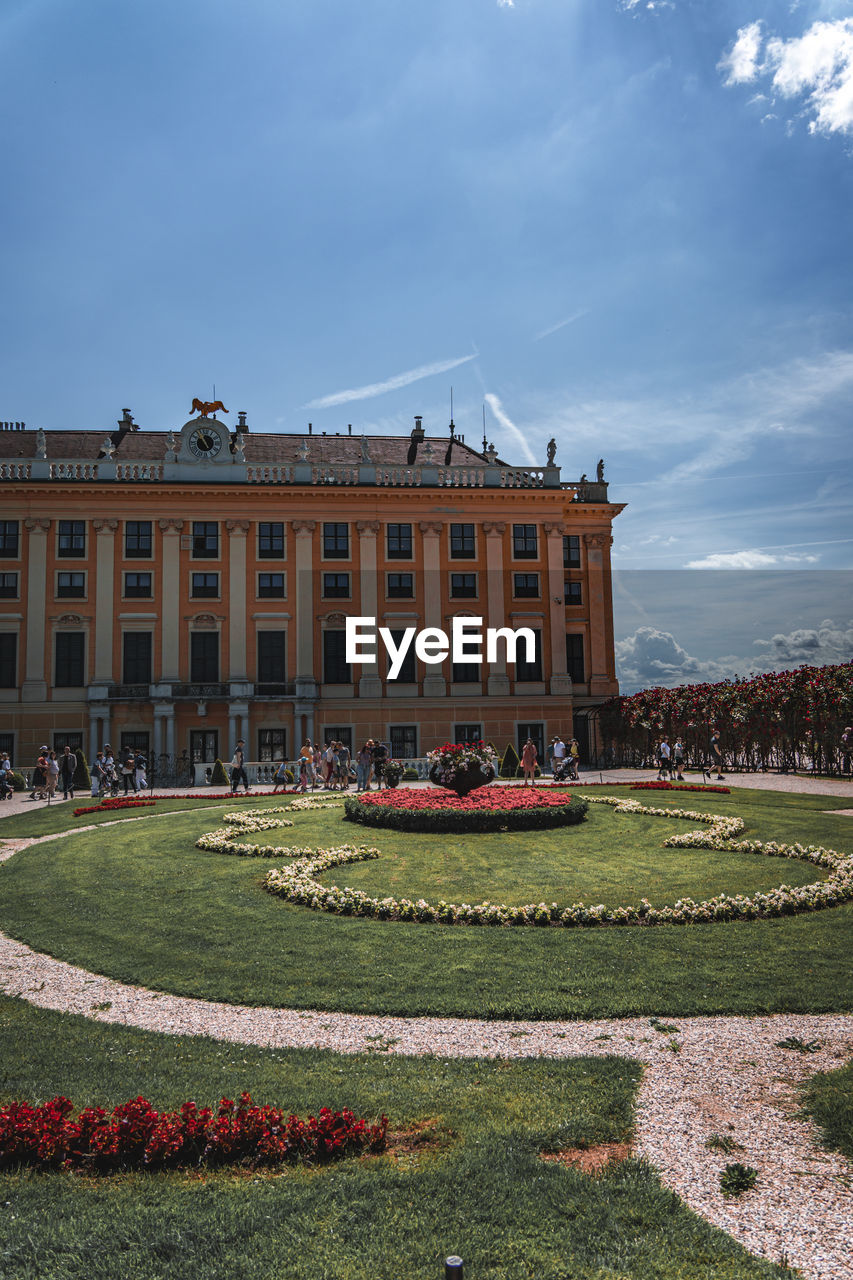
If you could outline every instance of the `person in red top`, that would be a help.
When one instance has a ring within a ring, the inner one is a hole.
[[[521,761],[524,777],[524,786],[528,786],[528,778],[531,786],[535,786],[535,772],[537,760],[537,749],[531,738],[528,738],[523,748],[522,753]]]

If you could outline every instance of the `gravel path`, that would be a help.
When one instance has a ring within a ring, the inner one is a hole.
[[[167,1034],[194,1035],[270,1047],[313,1047],[345,1053],[367,1052],[454,1057],[559,1058],[616,1053],[640,1060],[647,1066],[639,1092],[635,1151],[656,1167],[662,1179],[697,1213],[727,1232],[754,1253],[775,1262],[785,1259],[811,1280],[853,1280],[853,1165],[841,1156],[818,1147],[812,1124],[796,1119],[796,1084],[816,1071],[832,1069],[853,1058],[853,1015],[792,1015],[674,1019],[677,1031],[656,1031],[645,1018],[581,1022],[483,1022],[471,1019],[401,1018],[242,1007],[168,995],[124,985],[54,959],[0,934],[0,989],[40,1007]],[[753,1166],[758,1172],[757,1188],[734,1200],[724,1199],[719,1188],[719,1172],[733,1160]],[[793,1035],[803,1042],[820,1041],[820,1051],[808,1054],[777,1048],[777,1042]],[[734,1138],[744,1148],[727,1155],[704,1145],[712,1134]],[[35,841],[13,840],[0,852],[0,861]]]

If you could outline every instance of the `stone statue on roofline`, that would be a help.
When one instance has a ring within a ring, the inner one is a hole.
[[[554,465],[555,461],[557,446],[555,438],[552,437],[547,446],[547,464],[549,467]]]
[[[604,483],[604,461],[602,457],[597,463],[596,478],[598,483]]]
[[[362,435],[361,440],[361,462],[365,464],[370,464],[372,461],[369,451],[369,444],[366,436]]]
[[[36,445],[36,457],[39,459],[47,459],[47,449],[46,434],[43,428],[39,428],[37,432]]]

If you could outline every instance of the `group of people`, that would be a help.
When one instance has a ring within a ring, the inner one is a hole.
[[[123,790],[123,795],[136,794],[148,786],[147,776],[148,764],[147,759],[141,751],[134,753],[130,748],[122,748],[116,761],[111,744],[106,744],[103,750],[98,751],[90,770],[92,799],[106,794],[117,795]]]
[[[275,773],[273,791],[285,790],[292,778],[294,791],[304,792],[311,788],[319,787],[329,790],[347,790],[353,780],[359,792],[371,790],[371,781],[375,779],[378,787],[382,788],[384,766],[389,757],[388,745],[378,740],[367,739],[354,757],[346,744],[338,740],[327,741],[322,747],[308,739],[303,745],[299,757],[292,767],[284,759],[279,762]],[[232,762],[232,790],[234,790],[234,762]]]
[[[92,798],[99,798],[105,794],[118,795],[123,785],[125,795],[147,787],[147,761],[144,754],[123,747],[117,761],[110,745],[106,744],[103,750],[98,750],[89,771]],[[29,787],[29,799],[52,801],[61,789],[63,800],[75,798],[75,777],[78,767],[77,753],[67,743],[59,753],[43,744],[30,776]],[[12,791],[11,779],[12,767],[7,753],[0,762],[0,797],[5,799]]]
[[[30,778],[30,799],[51,801],[61,786],[63,799],[74,798],[74,780],[77,767],[77,756],[66,743],[60,755],[45,744],[39,748],[39,755]],[[10,764],[8,772],[12,773]]]
[[[676,737],[675,741],[670,745],[668,736],[663,736],[658,743],[656,749],[656,759],[658,768],[657,781],[684,781],[684,770],[686,766],[686,750],[681,737]],[[714,726],[710,736],[706,763],[702,767],[703,776],[709,776],[715,771],[717,780],[722,780],[726,777],[723,771],[723,760],[720,731]]]

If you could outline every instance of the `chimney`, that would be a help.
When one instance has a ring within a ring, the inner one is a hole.
[[[412,440],[419,442],[424,439],[425,433],[422,424],[422,415],[415,415],[414,419],[415,423],[415,426],[412,431],[411,436]]]
[[[247,415],[247,411],[238,411],[238,423],[236,429],[238,433],[248,433],[249,429],[246,421]]]

